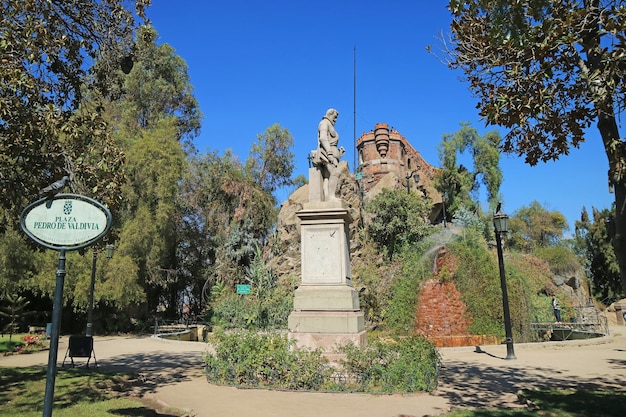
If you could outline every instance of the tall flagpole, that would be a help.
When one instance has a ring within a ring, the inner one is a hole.
[[[353,91],[354,89],[353,96],[353,131],[354,141],[353,164],[353,172],[357,173],[356,172],[357,164],[356,166],[357,154],[357,147],[356,124],[356,46],[354,46],[354,82]]]

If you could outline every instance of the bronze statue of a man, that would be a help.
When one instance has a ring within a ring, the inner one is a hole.
[[[338,111],[331,108],[326,113],[318,125],[318,147],[313,158],[313,165],[319,169],[323,178],[323,201],[328,201],[336,199],[335,195],[340,172],[339,167],[339,160],[345,152],[344,147],[338,147],[339,136],[334,127],[338,116]]]

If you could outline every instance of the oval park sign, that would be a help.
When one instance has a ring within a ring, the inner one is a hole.
[[[109,210],[100,203],[86,196],[71,194],[57,194],[51,198],[38,200],[25,208],[22,213],[20,223],[22,229],[34,241],[47,248],[57,250],[77,250],[88,246],[98,241],[107,233],[111,225],[111,215]]]

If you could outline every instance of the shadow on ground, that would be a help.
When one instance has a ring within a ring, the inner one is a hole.
[[[559,389],[619,391],[626,392],[626,376],[618,379],[605,377],[583,378],[574,378],[569,374],[553,369],[530,367],[521,367],[513,368],[506,366],[499,368],[493,366],[475,365],[457,361],[447,361],[440,371],[440,384],[437,394],[449,400],[451,407],[456,408],[518,408],[524,406],[519,400],[517,394],[520,390],[529,389]],[[610,361],[613,367],[624,368],[624,361]]]
[[[134,353],[112,357],[98,362],[99,370],[121,371],[134,373],[138,378],[140,394],[155,392],[158,387],[189,381],[194,377],[204,375],[203,352],[178,352],[156,351],[148,353]]]

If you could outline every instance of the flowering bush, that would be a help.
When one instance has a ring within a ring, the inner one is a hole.
[[[43,342],[38,335],[25,335],[21,337],[23,344],[17,345],[15,349],[18,352],[37,351],[41,350],[45,346]]]

